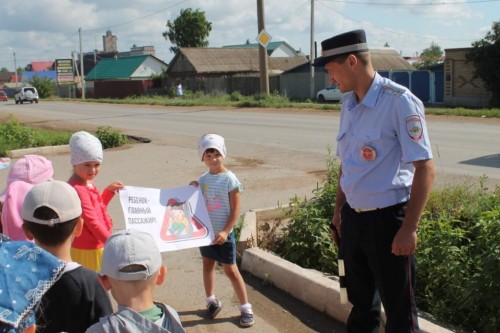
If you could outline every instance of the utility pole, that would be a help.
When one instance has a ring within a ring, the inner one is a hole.
[[[311,0],[311,12],[310,33],[310,96],[312,100],[315,100],[315,69],[313,65],[314,60],[315,56],[314,43],[314,0]]]
[[[85,98],[85,89],[84,70],[83,59],[82,40],[82,30],[83,29],[79,28],[79,35],[80,55],[80,78],[82,93],[82,100],[86,99]]]
[[[16,89],[18,86],[18,73],[17,66],[16,55],[15,50],[9,47],[10,51],[11,50],[13,54],[14,63],[15,75],[15,79]]]
[[[265,94],[269,94],[269,88],[268,67],[268,61],[267,52],[266,48],[259,44],[259,53],[260,87],[260,91]],[[257,5],[258,27],[258,34],[265,29],[264,18],[264,7],[263,0],[257,0]]]

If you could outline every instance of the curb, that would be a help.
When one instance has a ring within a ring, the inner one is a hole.
[[[42,147],[30,148],[14,150],[9,151],[7,155],[12,159],[16,159],[28,154],[47,155],[52,155],[62,153],[69,153],[69,145],[59,145],[57,146],[46,146]]]
[[[266,214],[266,219],[270,216],[282,216],[284,209],[270,208],[272,209],[253,210],[244,214],[244,225],[241,231],[240,240],[237,245],[238,252],[242,254],[241,269],[248,272],[264,281],[273,285],[314,308],[345,324],[352,306],[348,304],[340,304],[340,286],[336,277],[328,277],[316,270],[303,268],[257,247],[257,214]],[[453,332],[419,316],[419,325],[421,333],[451,333]],[[383,324],[385,322],[385,316],[382,309]]]

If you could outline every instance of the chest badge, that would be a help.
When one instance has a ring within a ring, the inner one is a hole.
[[[372,161],[375,160],[377,154],[375,149],[373,147],[367,146],[363,146],[361,149],[361,156],[364,160],[368,161]]]

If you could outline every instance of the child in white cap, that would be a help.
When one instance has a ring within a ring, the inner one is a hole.
[[[12,240],[20,241],[21,240],[28,241],[22,229],[23,222],[21,215],[22,204],[27,193],[35,184],[52,179],[54,172],[51,161],[42,156],[36,155],[24,155],[14,163],[9,171],[5,189],[0,194],[0,216],[1,226],[0,231]]]
[[[101,269],[99,273],[99,280],[105,289],[110,290],[119,307],[116,312],[100,319],[100,321],[89,328],[86,333],[126,332],[171,333],[186,333],[180,322],[178,314],[173,308],[163,303],[154,301],[154,291],[156,286],[163,284],[168,270],[163,264],[161,255],[152,236],[148,233],[133,229],[117,231],[108,238],[104,249]]]
[[[71,254],[74,260],[84,266],[97,272],[100,268],[101,258],[104,245],[112,230],[112,220],[107,211],[107,207],[117,190],[122,189],[123,185],[120,181],[116,181],[107,186],[101,195],[93,179],[99,174],[100,169],[103,158],[103,151],[101,143],[98,138],[89,133],[84,131],[80,131],[73,134],[70,139],[70,143],[71,163],[73,167],[73,174],[67,182],[76,189],[81,201],[83,212],[84,227],[80,236],[75,238],[72,245]]]
[[[206,296],[206,303],[209,316],[214,319],[222,309],[222,302],[215,297],[215,266],[217,262],[221,263],[225,273],[231,281],[240,304],[240,326],[245,327],[253,326],[254,322],[252,307],[249,302],[244,281],[236,264],[236,247],[233,229],[240,215],[240,194],[243,189],[241,184],[235,175],[224,166],[224,160],[226,156],[226,149],[224,138],[216,134],[206,134],[199,139],[198,146],[199,157],[209,169],[200,177],[198,182],[191,182],[192,185],[200,186],[204,197],[215,237],[212,245],[200,248],[203,265],[203,278]]]
[[[72,240],[81,233],[83,227],[81,202],[74,188],[64,181],[52,180],[36,184],[27,194],[22,207],[23,228],[28,238],[34,239],[35,244],[65,262],[64,273],[59,279],[42,298],[40,309],[37,314],[37,332],[83,332],[102,317],[112,312],[112,307],[108,295],[98,282],[96,273],[80,265],[72,260],[70,249]]]

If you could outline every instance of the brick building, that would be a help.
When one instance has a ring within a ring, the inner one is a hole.
[[[451,106],[476,107],[486,107],[490,106],[491,92],[487,91],[481,78],[474,78],[474,63],[466,61],[466,55],[472,48],[457,48],[455,49],[445,49],[444,74],[445,78],[444,83],[444,104]]]

